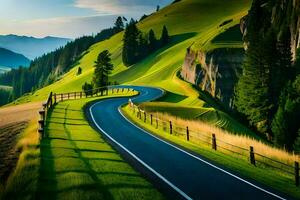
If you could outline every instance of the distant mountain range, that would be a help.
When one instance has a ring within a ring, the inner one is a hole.
[[[16,53],[12,51],[2,48],[0,48],[0,66],[2,66],[2,68],[17,68],[20,66],[24,66],[26,67],[30,65],[30,61],[28,58],[21,54]]]
[[[25,36],[9,35],[0,35],[0,47],[4,48],[23,55],[32,60],[35,58],[52,51],[68,43],[72,39],[53,37],[37,38]]]

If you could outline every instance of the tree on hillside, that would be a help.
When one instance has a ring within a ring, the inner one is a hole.
[[[149,50],[152,51],[156,50],[157,46],[157,40],[154,32],[152,28],[149,32],[148,36],[149,44]]]
[[[156,11],[157,13],[160,9],[160,6],[158,5],[157,4]]]
[[[108,50],[105,50],[99,54],[95,63],[95,69],[93,79],[93,83],[95,88],[103,87],[108,85],[108,77],[111,72],[112,71],[114,66],[113,65],[111,62],[110,54]]]
[[[123,55],[122,53],[123,63],[127,66],[129,66],[136,63],[139,57],[139,42],[141,31],[137,28],[136,23],[134,20],[131,20],[131,21],[128,25],[125,30],[123,41],[124,42],[123,47]]]
[[[276,35],[272,27],[267,33],[264,40],[262,51],[263,56],[265,61],[264,61],[266,69],[268,73],[268,96],[270,103],[270,110],[268,118],[268,123],[270,124],[278,107],[278,103],[280,94],[283,86],[281,74],[283,74],[284,72],[283,66],[279,65],[278,57],[277,42]]]
[[[169,33],[166,26],[164,25],[163,27],[161,39],[161,45],[164,46],[170,42],[170,38]]]
[[[123,22],[123,18],[120,16],[119,16],[116,21],[114,25],[115,25],[114,28],[116,33],[123,31],[125,27]]]
[[[286,80],[294,79],[295,77],[293,73],[292,75],[292,61],[291,42],[291,35],[289,26],[285,25],[284,25],[280,34],[278,43],[277,47],[279,54],[278,56],[279,60],[279,66],[280,66],[284,69],[284,73],[281,74],[282,80],[282,84],[284,84]]]
[[[288,150],[292,150],[293,146],[298,135],[298,131],[300,128],[299,120],[300,118],[300,76],[298,76],[294,83],[288,83],[281,95],[279,107],[277,112],[273,120],[272,126],[272,130],[274,134],[275,138],[275,143],[281,146],[285,146]]]
[[[255,127],[259,132],[266,133],[270,129],[269,124],[267,120],[269,115],[270,103],[268,97],[268,71],[265,67],[264,56],[262,52],[262,45],[263,45],[261,41],[253,41],[252,45],[247,49],[245,60],[243,64],[243,71],[236,86],[235,96],[235,105],[238,111],[244,114],[248,119],[251,125]]]
[[[91,95],[93,94],[93,90],[92,92],[93,88],[93,85],[86,82],[85,83],[82,87],[83,90],[86,96]]]

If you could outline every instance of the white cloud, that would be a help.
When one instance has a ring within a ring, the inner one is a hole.
[[[19,20],[21,21],[12,20],[10,21],[4,20],[0,20],[0,34],[7,34],[28,35],[37,37],[54,36],[74,38],[84,35],[90,35],[94,33],[98,33],[101,30],[105,28],[110,27],[113,22],[117,17],[114,15],[104,15],[106,16],[101,15],[101,16],[72,17],[62,17],[46,19],[38,19],[26,21]]]
[[[154,10],[154,6],[149,4],[146,0],[141,2],[134,0],[75,0],[75,2],[74,6],[78,8],[82,8],[89,9],[93,10],[100,14],[116,14],[114,15],[121,14],[131,14],[132,16],[136,16],[137,14],[141,15],[141,11],[147,13]]]

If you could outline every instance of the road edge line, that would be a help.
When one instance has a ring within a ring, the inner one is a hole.
[[[188,155],[218,170],[235,178],[253,187],[270,195],[277,198],[282,200],[286,200],[286,199],[265,189],[262,188],[244,179],[225,170],[196,156],[166,141],[148,132],[140,127],[139,127],[124,116],[124,114],[120,111],[121,105],[118,109],[119,113],[123,116],[123,118],[140,130],[149,135],[166,144]]]
[[[89,109],[91,117],[94,123],[99,130],[109,138],[109,139],[120,147],[135,159],[141,164],[153,173],[167,184],[171,187],[183,197],[188,200],[192,200],[192,198],[190,197],[176,186],[159,173],[152,168],[144,162],[133,153],[130,151],[125,147],[114,139],[108,134],[99,126],[95,120],[95,119],[92,112],[92,108],[100,102],[93,104]]]

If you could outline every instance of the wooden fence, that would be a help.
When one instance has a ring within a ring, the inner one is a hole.
[[[293,165],[287,164],[282,162],[258,153],[255,151],[253,146],[249,146],[249,149],[230,144],[230,143],[217,139],[216,134],[212,134],[209,136],[198,131],[191,130],[188,126],[184,127],[179,126],[175,124],[171,121],[167,121],[154,116],[141,109],[136,105],[129,101],[129,105],[134,113],[134,116],[141,120],[141,122],[150,124],[150,125],[159,130],[160,129],[165,132],[172,135],[177,136],[187,141],[190,141],[195,143],[199,143],[211,146],[214,151],[220,151],[231,155],[234,154],[238,155],[240,158],[247,159],[251,165],[258,167],[271,168],[279,171],[291,177],[294,177],[295,185],[299,187],[299,162],[295,161]]]
[[[92,90],[76,92],[60,93],[58,94],[51,92],[46,102],[44,102],[42,108],[39,112],[40,118],[39,116],[38,125],[38,132],[40,136],[40,140],[41,139],[45,137],[45,129],[47,121],[46,119],[48,114],[49,110],[53,108],[57,103],[62,102],[68,100],[74,100],[78,99],[94,97],[107,96],[110,94],[114,95],[115,94],[122,94],[129,93],[130,91],[134,92],[136,90],[129,88],[108,87],[100,87],[102,88],[97,88]]]

